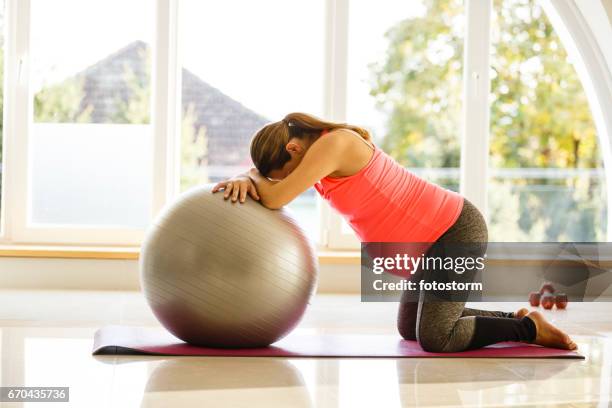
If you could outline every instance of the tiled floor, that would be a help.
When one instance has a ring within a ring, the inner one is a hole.
[[[138,293],[92,292],[0,292],[0,350],[2,354],[0,379],[3,386],[70,386],[70,406],[81,407],[278,407],[314,407],[478,406],[609,406],[612,394],[612,303],[570,304],[569,310],[547,312],[548,316],[574,336],[587,360],[411,359],[332,359],[232,358],[91,357],[93,331],[105,324],[156,325],[155,320]],[[315,299],[298,330],[329,332],[394,333],[396,304],[361,304],[356,296],[320,296]],[[489,308],[515,309],[519,304],[492,304]],[[43,407],[43,403],[13,404],[4,406]]]

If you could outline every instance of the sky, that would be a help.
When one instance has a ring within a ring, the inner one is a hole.
[[[73,75],[118,50],[133,41],[138,39],[152,43],[154,24],[154,10],[151,6],[155,2],[147,0],[107,0],[103,1],[63,0],[31,0],[31,19],[30,42],[32,66],[31,79],[33,90],[39,89],[42,83],[51,83]]]
[[[373,102],[373,98],[369,96],[370,86],[368,65],[374,62],[383,61],[388,44],[385,34],[388,30],[403,19],[420,15],[424,12],[423,5],[418,1],[394,0],[373,1],[361,0],[355,0],[350,3],[349,12],[349,46],[347,112],[347,121],[364,126],[373,131],[376,138],[382,138],[384,131],[385,114],[377,112]]]

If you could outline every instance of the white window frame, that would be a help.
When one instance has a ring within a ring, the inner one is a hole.
[[[490,66],[490,37],[492,0],[467,0],[465,4],[466,28],[464,40],[463,89],[462,105],[463,117],[461,140],[460,189],[461,194],[468,199],[482,212],[486,215],[487,205],[488,166],[489,154],[489,122],[490,106],[489,102],[490,84],[489,72]]]
[[[19,52],[24,46],[17,43],[20,38],[23,42],[23,36],[18,35],[18,28],[21,27],[24,10],[19,13],[18,0],[6,0],[4,14],[5,18],[4,25],[4,67],[4,82],[3,86],[4,94],[3,130],[2,199],[0,217],[0,243],[9,243],[13,227],[13,221],[16,215],[13,209],[18,204],[14,198],[14,194],[16,182],[16,175],[13,170],[18,150],[14,145],[17,140],[16,133],[14,129],[14,121],[10,118],[15,118],[16,114],[14,101],[21,84],[19,80],[23,57]]]
[[[0,243],[122,245],[139,245],[144,235],[144,230],[108,228],[93,226],[48,225],[38,226],[27,225],[25,203],[29,203],[28,190],[28,134],[32,102],[29,87],[29,60],[30,0],[6,0],[5,22],[4,137],[2,198]],[[152,77],[152,110],[153,164],[152,217],[178,193],[180,156],[179,130],[180,120],[180,51],[178,45],[180,0],[157,0],[152,4],[156,9]],[[464,101],[461,160],[461,192],[485,212],[488,163],[489,108],[487,98],[489,91],[489,42],[491,0],[466,0],[466,26],[464,64]],[[612,91],[612,75],[587,23],[573,0],[542,0],[552,22],[566,26],[576,50],[579,73],[591,105],[604,154],[608,191],[612,191]],[[349,11],[350,0],[326,0],[325,37],[324,115],[332,120],[345,121],[347,106]],[[357,249],[359,242],[354,235],[343,232],[341,218],[331,210],[327,204],[319,200],[321,219],[321,246],[327,249]],[[612,214],[612,200],[608,199],[609,213]],[[612,236],[612,223],[608,223],[609,237]],[[598,87],[593,84],[607,84]]]
[[[347,107],[349,17],[349,0],[328,0],[326,6],[326,39],[325,58],[326,62],[324,96],[324,112],[326,117],[334,121],[346,122]],[[322,245],[330,249],[352,249],[359,247],[359,241],[354,234],[343,233],[341,217],[331,209],[327,203],[321,203],[321,220],[325,222],[321,226],[322,235],[321,240]]]

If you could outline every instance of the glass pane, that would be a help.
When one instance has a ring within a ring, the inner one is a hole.
[[[5,5],[5,2],[0,0],[0,234],[2,231],[3,221],[1,217],[2,216],[3,198],[2,190],[3,182],[2,184],[3,176],[3,101],[4,94],[3,90],[4,82],[4,29]]]
[[[144,228],[150,219],[151,179],[150,70],[150,47],[154,18],[154,4],[145,0],[124,1],[112,0],[102,2],[90,0],[31,0],[31,48],[32,66],[30,87],[33,95],[33,122],[30,128],[30,145],[29,158],[31,183],[30,222],[41,224],[79,224]]]
[[[605,240],[607,203],[603,166],[595,128],[584,91],[572,64],[560,40],[538,2],[533,0],[496,0],[492,22],[491,123],[489,202],[488,214],[491,241],[594,241]]]
[[[460,135],[464,17],[463,0],[430,1],[381,0],[377,2],[355,1],[350,2],[348,86],[347,118],[349,122],[367,127],[373,134],[375,142],[400,163],[429,180],[450,189],[458,190],[460,149]]]
[[[288,112],[301,111],[319,115],[323,114],[324,0],[282,0],[236,0],[209,2],[186,0],[181,3],[181,43],[183,60],[182,81],[182,123],[181,190],[203,183],[220,181],[250,168],[249,142],[254,132],[268,122],[281,120]],[[290,204],[313,239],[318,238],[318,217],[314,190],[309,190]]]
[[[434,2],[391,0],[372,2],[352,0],[350,4],[349,20],[348,88],[347,122],[368,128],[377,144],[397,161],[421,177],[455,191],[459,190],[459,128],[461,109],[462,50],[463,46],[463,0],[451,0]],[[350,227],[343,221],[341,233],[351,233]]]

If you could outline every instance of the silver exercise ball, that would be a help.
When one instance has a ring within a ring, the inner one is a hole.
[[[140,258],[140,281],[146,298],[154,314],[164,327],[177,337],[194,345],[229,348],[266,346],[278,340],[290,332],[300,320],[314,290],[317,277],[317,264],[314,249],[303,231],[286,209],[270,210],[248,197],[244,204],[225,201],[222,192],[210,193],[212,185],[205,185],[186,192],[162,212],[149,229],[142,246]]]

